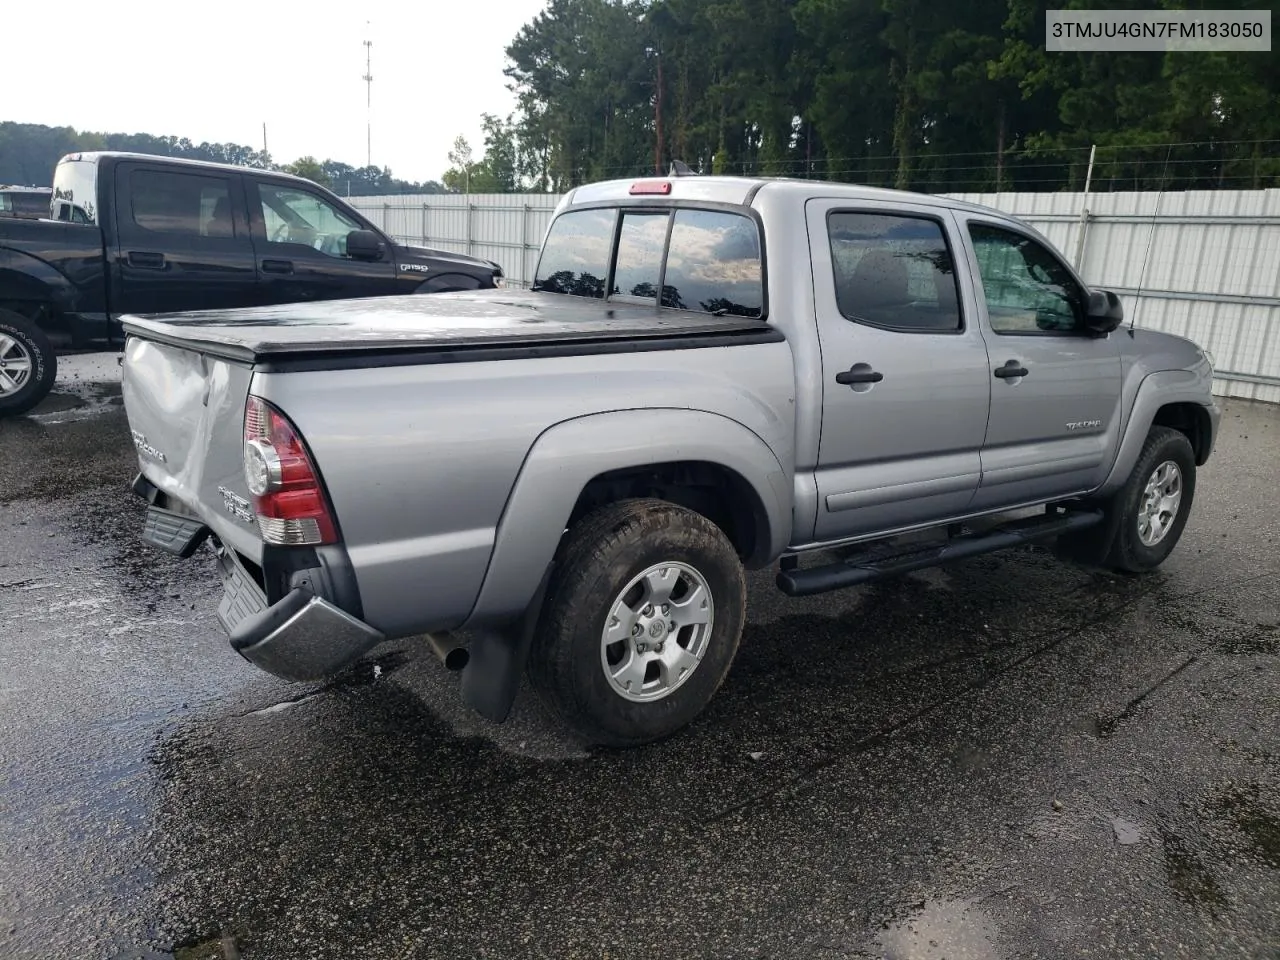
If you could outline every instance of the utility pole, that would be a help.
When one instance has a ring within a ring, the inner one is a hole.
[[[371,154],[371,88],[373,77],[371,71],[371,53],[372,41],[368,39],[362,41],[366,49],[366,72],[362,78],[366,83],[367,95],[367,166],[372,167]]]
[[[267,125],[264,120],[263,125],[263,152],[264,156],[268,154],[267,131]]]
[[[662,162],[664,150],[664,137],[662,111],[663,97],[663,73],[660,49],[656,53],[656,66],[657,72],[655,98],[655,126],[656,130],[655,151],[655,176],[663,176]]]

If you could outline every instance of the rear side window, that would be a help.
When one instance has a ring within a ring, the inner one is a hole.
[[[604,298],[613,241],[616,211],[612,209],[594,209],[565,213],[554,220],[545,241],[533,287],[537,290],[594,298]]]
[[[956,332],[963,328],[957,291],[954,263],[940,223],[926,218],[865,213],[836,212],[828,220],[837,302],[841,313],[851,321],[907,332]]]
[[[763,296],[760,241],[756,222],[742,215],[712,211],[682,209],[675,212],[663,286],[663,306],[755,318],[763,316]]]
[[[235,236],[228,180],[219,178],[163,171],[133,170],[130,175],[133,222],[142,229],[154,232],[212,238],[229,238]]]

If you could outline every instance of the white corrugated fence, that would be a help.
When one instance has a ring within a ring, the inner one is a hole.
[[[1003,193],[954,195],[1019,216],[1045,234],[1077,267],[1087,283],[1120,293],[1127,318],[1135,318],[1137,325],[1190,337],[1212,353],[1218,373],[1214,391],[1220,394],[1280,402],[1280,189],[1248,191],[1072,193]],[[528,285],[536,265],[537,252],[559,196],[548,194],[426,195],[351,198],[351,203],[398,240],[478,256],[500,263],[512,285]]]

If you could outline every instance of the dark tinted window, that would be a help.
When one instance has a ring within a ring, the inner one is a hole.
[[[994,332],[1006,334],[1027,333],[1069,333],[1078,330],[1084,311],[1084,296],[1068,271],[1044,246],[1018,233],[982,224],[971,224],[969,230],[979,267],[990,322]]]
[[[667,213],[627,213],[623,215],[611,294],[656,299],[669,218]]]
[[[863,213],[834,213],[828,220],[837,302],[842,315],[851,320],[904,331],[945,332],[962,329],[953,259],[939,223],[921,218]]]
[[[554,220],[546,238],[533,288],[585,297],[603,298],[612,248],[616,209],[594,209],[565,213]]]
[[[135,169],[130,175],[133,219],[138,226],[149,231],[207,237],[227,238],[235,235],[228,182],[224,179],[189,174]]]
[[[662,299],[663,306],[748,317],[760,317],[763,313],[763,296],[760,239],[756,223],[746,216],[712,211],[681,209],[676,212],[671,234]]]

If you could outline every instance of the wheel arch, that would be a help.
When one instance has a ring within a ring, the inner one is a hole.
[[[1163,403],[1156,411],[1150,426],[1166,426],[1177,430],[1185,435],[1191,444],[1197,466],[1203,465],[1207,460],[1210,452],[1212,440],[1212,423],[1208,410],[1201,404],[1183,401],[1179,402]]]
[[[533,444],[517,476],[498,525],[489,565],[467,627],[516,616],[526,608],[570,524],[595,507],[636,496],[655,496],[701,512],[723,529],[748,567],[761,567],[782,552],[790,535],[791,479],[771,449],[758,435],[735,420],[705,411],[665,409],[620,411],[590,415],[560,423],[543,432]]]
[[[1210,374],[1196,370],[1172,370],[1153,373],[1144,378],[1137,391],[1112,468],[1097,494],[1106,495],[1113,493],[1124,485],[1137,461],[1148,433],[1154,424],[1170,426],[1187,434],[1193,448],[1197,465],[1206,462],[1212,450],[1215,428],[1215,413],[1206,401],[1210,394]]]
[[[12,257],[7,265],[0,266],[0,306],[13,311],[35,321],[47,310],[66,310],[75,294],[68,280],[47,264],[25,255],[18,255],[24,258],[14,265]]]
[[[471,275],[460,273],[449,273],[435,276],[428,279],[418,286],[414,292],[420,294],[474,290],[482,289],[482,284],[479,279]]]

